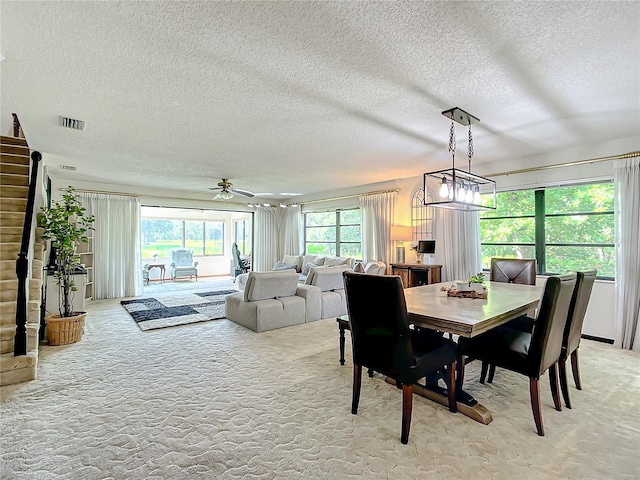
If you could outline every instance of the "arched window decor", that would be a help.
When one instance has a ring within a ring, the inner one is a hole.
[[[433,207],[428,207],[424,205],[424,189],[421,186],[414,191],[412,198],[411,214],[412,236],[412,246],[417,244],[418,240],[430,240],[434,239],[434,212]],[[434,199],[434,195],[431,189],[427,189],[427,199],[430,203]]]

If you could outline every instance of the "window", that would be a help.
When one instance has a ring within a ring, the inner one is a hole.
[[[205,255],[224,255],[224,222],[207,221],[204,222],[205,228]]]
[[[434,239],[433,232],[433,222],[434,216],[433,207],[424,206],[424,190],[421,186],[414,193],[412,197],[411,216],[411,220],[413,229],[412,234],[412,242],[415,246],[419,240]],[[433,201],[433,193],[428,189],[427,192],[427,197],[428,201]]]
[[[572,270],[598,269],[599,278],[615,278],[615,242],[613,202],[614,195],[612,182],[497,193],[497,210],[481,213],[480,224],[483,268],[489,268],[491,257],[537,258],[538,274],[557,274]]]
[[[352,209],[327,212],[305,213],[305,253],[310,254],[362,258],[361,233],[361,217],[359,209]]]
[[[204,240],[203,242],[204,234],[203,222],[193,221],[184,221],[184,247],[193,250],[193,255],[203,255]]]
[[[151,258],[156,255],[160,257],[170,257],[170,250],[183,247],[183,234],[182,221],[175,220],[153,219],[141,219],[141,225],[142,247],[142,258]]]
[[[249,255],[251,247],[251,223],[247,220],[234,221],[234,241],[237,245],[241,255]]]
[[[158,219],[154,218],[143,218],[141,222],[142,242],[142,258],[151,258],[155,256],[170,258],[172,249],[181,248],[193,249],[194,255],[224,255],[224,222]]]

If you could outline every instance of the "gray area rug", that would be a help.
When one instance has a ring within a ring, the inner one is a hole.
[[[192,293],[183,293],[173,296],[166,296],[159,299],[151,297],[128,300],[124,300],[120,302],[143,331],[220,319],[225,317],[225,296],[237,292],[237,290],[221,290],[215,291]]]

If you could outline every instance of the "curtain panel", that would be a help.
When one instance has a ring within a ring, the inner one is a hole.
[[[255,264],[252,269],[259,272],[270,271],[282,256],[281,247],[281,228],[283,221],[282,214],[277,210],[272,207],[260,207],[256,210],[255,217],[256,226],[255,231],[254,260]]]
[[[303,252],[304,248],[302,244],[303,234],[302,236],[303,221],[300,206],[287,206],[284,222],[285,222],[284,249],[284,254],[293,255],[297,255]]]
[[[442,264],[442,281],[465,280],[482,271],[482,263],[480,239],[479,212],[468,212],[452,210],[441,208],[434,208],[437,227],[436,232],[436,251],[435,258],[436,264]]]
[[[395,221],[396,213],[397,191],[377,194],[363,195],[359,197],[362,221],[361,230],[363,261],[379,260],[389,265],[393,262],[391,236],[391,227]]]
[[[143,287],[140,242],[140,205],[138,197],[80,192],[80,198],[88,213],[95,216],[94,231],[93,254],[94,258],[93,299],[117,298],[142,295]]]
[[[616,329],[617,337],[614,344],[620,348],[640,351],[640,329],[638,325],[640,314],[640,157],[636,156],[628,159],[614,161],[614,210],[616,229],[616,281],[615,288],[616,294],[615,311]]]

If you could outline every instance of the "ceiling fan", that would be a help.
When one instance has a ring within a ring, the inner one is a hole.
[[[238,189],[233,187],[233,184],[226,179],[223,178],[220,182],[217,183],[217,187],[208,188],[208,190],[221,190],[212,198],[215,200],[228,200],[233,198],[234,194],[237,194],[249,197],[254,197],[254,193],[250,192],[250,191]]]

